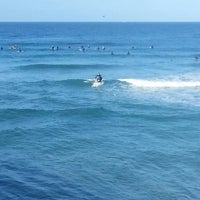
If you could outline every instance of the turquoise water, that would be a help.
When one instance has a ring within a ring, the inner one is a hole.
[[[0,199],[4,200],[13,199],[28,200],[37,199],[59,200],[63,199],[114,200],[177,200],[198,199],[200,195],[200,157],[200,125],[200,23],[0,23],[0,81]],[[104,85],[98,88],[92,88],[93,79],[99,71],[104,77]]]

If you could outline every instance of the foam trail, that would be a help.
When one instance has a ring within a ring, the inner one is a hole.
[[[86,83],[89,83],[95,81],[95,79],[88,79],[83,81]]]
[[[200,81],[167,81],[163,80],[159,81],[155,80],[156,81],[152,80],[132,79],[119,79],[119,81],[126,82],[131,84],[136,87],[151,88],[183,88],[196,87],[200,87]]]

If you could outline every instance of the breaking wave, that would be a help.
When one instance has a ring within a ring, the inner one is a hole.
[[[134,79],[119,79],[119,81],[128,83],[136,87],[151,88],[187,88],[200,87],[200,81],[176,81],[156,80],[152,80]]]

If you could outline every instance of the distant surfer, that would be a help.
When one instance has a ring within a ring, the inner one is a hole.
[[[85,47],[83,45],[79,47],[79,51],[85,52]]]
[[[100,73],[98,73],[95,78],[96,82],[102,82],[102,77]]]
[[[16,51],[20,53],[23,52],[21,48],[18,49],[20,50]]]
[[[17,45],[11,45],[13,46],[9,47],[9,49],[14,50],[16,50],[18,48]]]

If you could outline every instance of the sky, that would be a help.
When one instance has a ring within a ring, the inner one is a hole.
[[[200,0],[0,0],[0,21],[3,22],[9,22],[7,21],[16,22],[20,21],[29,22],[91,22],[101,21],[104,22],[173,22],[200,22]]]

